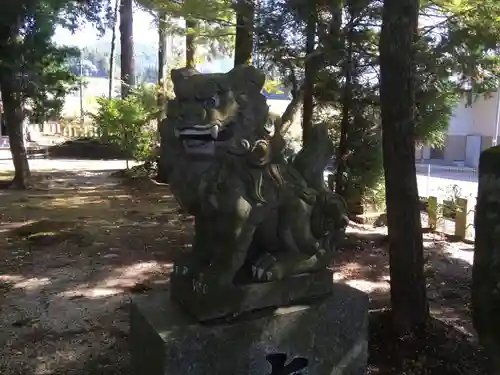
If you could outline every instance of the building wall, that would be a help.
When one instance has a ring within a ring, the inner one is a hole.
[[[461,161],[465,160],[466,142],[466,136],[460,135],[453,135],[449,134],[451,135],[447,135],[445,142],[444,159],[451,162],[457,161]]]
[[[490,138],[494,136],[496,131],[497,109],[498,97],[499,93],[498,90],[495,94],[488,98],[481,98],[476,101],[472,106],[473,110],[473,128],[470,134],[476,134]],[[489,144],[491,145],[491,141]]]
[[[456,107],[450,120],[450,124],[448,130],[448,134],[457,135],[465,135],[470,134],[472,129],[474,120],[473,118],[474,112],[472,107],[466,106],[466,102],[464,98]]]
[[[500,94],[500,90],[490,96],[477,98],[470,106],[467,106],[465,98],[458,104],[453,113],[447,135],[445,141],[445,145],[440,160],[447,164],[465,162],[465,164],[471,164],[471,160],[478,159],[467,155],[467,137],[470,141],[473,136],[480,136],[480,145],[478,153],[492,146],[492,142],[493,138],[496,133],[497,111],[498,98]],[[429,148],[424,148],[417,151],[416,155],[417,159],[432,159]],[[438,155],[435,151],[432,155]],[[468,165],[475,167],[478,165]],[[500,136],[497,142],[500,142]],[[469,154],[470,150],[475,148],[469,148]]]
[[[464,98],[457,106],[450,121],[450,126],[448,130],[448,134],[453,135],[479,135],[489,137],[495,136],[496,116],[499,91],[488,97],[480,97],[473,101],[472,106],[466,106],[466,99]]]

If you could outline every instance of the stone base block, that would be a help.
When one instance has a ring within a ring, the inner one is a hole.
[[[368,328],[368,295],[346,285],[334,284],[332,295],[307,304],[263,310],[245,314],[232,321],[223,321],[201,324],[179,307],[165,291],[132,297],[130,338],[133,375],[261,375],[293,374],[310,375],[361,375],[366,373]]]
[[[331,294],[333,274],[331,270],[325,269],[320,271],[308,274],[297,275],[281,280],[267,282],[253,283],[238,286],[222,287],[218,286],[214,288],[209,285],[202,285],[197,288],[196,279],[174,273],[171,278],[171,298],[183,307],[200,322],[223,318],[231,315],[236,316],[247,312],[275,306],[285,306]]]

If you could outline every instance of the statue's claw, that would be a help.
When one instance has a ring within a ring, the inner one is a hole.
[[[277,260],[274,256],[268,253],[264,253],[262,257],[260,257],[252,267],[252,276],[254,280],[259,281],[269,281],[277,277],[276,276],[271,268],[276,264]]]

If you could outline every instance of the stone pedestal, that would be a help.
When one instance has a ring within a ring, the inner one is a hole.
[[[306,304],[264,310],[245,314],[234,320],[200,324],[177,305],[165,291],[132,297],[130,338],[132,362],[132,375],[272,375],[278,374],[327,375],[361,375],[366,373],[368,328],[368,297],[363,293],[346,285],[334,284],[331,296]]]

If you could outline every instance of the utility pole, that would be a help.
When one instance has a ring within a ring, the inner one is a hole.
[[[494,136],[492,142],[492,146],[496,146],[497,144],[498,139],[499,135],[500,119],[500,85],[497,89],[497,105],[496,112],[495,125],[495,129]]]

